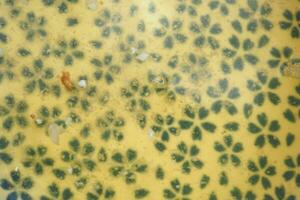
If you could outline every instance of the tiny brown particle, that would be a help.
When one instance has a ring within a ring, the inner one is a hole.
[[[70,79],[70,73],[68,72],[63,71],[62,73],[62,77],[61,75],[60,79],[62,83],[68,91],[72,91],[73,89],[73,85]]]

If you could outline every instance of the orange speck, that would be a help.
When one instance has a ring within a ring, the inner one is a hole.
[[[30,116],[33,120],[34,119],[36,118],[35,114],[31,114]]]
[[[61,75],[60,79],[62,83],[68,91],[71,91],[73,89],[73,85],[70,79],[70,73],[68,72],[63,71],[62,73],[62,77]]]

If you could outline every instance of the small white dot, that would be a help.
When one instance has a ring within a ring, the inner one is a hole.
[[[78,82],[79,87],[84,88],[88,87],[87,86],[87,81],[83,79]]]
[[[149,54],[145,52],[140,53],[136,58],[140,61],[142,62],[145,61],[146,61],[149,56]]]
[[[38,125],[41,125],[43,123],[43,119],[39,118],[38,118],[35,120]]]

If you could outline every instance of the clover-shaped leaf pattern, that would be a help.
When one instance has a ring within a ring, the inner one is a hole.
[[[299,170],[300,164],[300,154],[298,154],[295,158],[288,156],[284,161],[285,167],[286,165],[287,170],[284,172],[283,177],[286,181],[290,181],[294,180],[295,183],[297,187],[300,187],[300,174]]]
[[[154,29],[154,36],[159,38],[163,38],[163,47],[168,49],[172,49],[173,48],[175,43],[179,43],[180,44],[185,43],[187,39],[188,39],[186,35],[182,34],[180,30],[182,29],[183,23],[181,20],[177,19],[173,20],[169,20],[166,16],[164,16],[159,19],[159,21],[160,27]]]
[[[300,119],[300,85],[297,85],[295,88],[295,93],[291,95],[288,96],[288,101],[289,105],[293,107],[294,108],[298,109],[298,116]],[[292,113],[292,111],[291,111],[285,115],[290,115],[290,116],[286,116],[286,118],[290,118],[294,118],[289,120],[290,121],[294,121],[295,117]],[[291,115],[294,116],[292,117],[291,117]]]
[[[34,182],[31,177],[27,176],[26,177],[22,177],[22,175],[19,169],[17,168],[14,170],[10,171],[10,179],[8,179],[4,178],[0,179],[0,185],[2,189],[9,192],[7,195],[6,199],[13,200],[19,199],[24,200],[32,199],[32,197],[30,194],[30,189],[34,186]]]
[[[144,41],[145,40],[140,40],[136,38],[134,34],[130,34],[126,37],[125,41],[120,42],[119,46],[119,50],[121,51],[123,55],[122,62],[127,64],[129,63],[133,63],[133,61],[139,61],[138,59],[138,55],[141,55],[146,49],[146,45]]]
[[[290,10],[286,9],[283,13],[282,21],[279,22],[280,28],[284,30],[289,31],[292,38],[299,38],[300,36],[299,23],[300,25],[300,12],[298,11],[294,13]]]
[[[238,187],[234,187],[231,191],[230,189],[230,193],[233,199],[236,200],[244,200],[242,199],[249,200],[255,200],[257,198],[256,194],[252,191],[248,191],[243,194],[243,192]]]
[[[60,58],[63,60],[65,66],[70,66],[74,65],[74,61],[76,60],[80,60],[84,58],[84,52],[81,50],[79,50],[80,43],[79,42],[76,38],[69,39],[71,40],[62,39],[57,42],[57,46],[53,48],[52,53],[53,53],[55,57]]]
[[[85,169],[89,171],[93,171],[95,168],[97,164],[92,157],[95,151],[95,148],[93,144],[89,142],[82,144],[80,142],[77,138],[72,138],[69,142],[69,150],[65,150],[61,151],[61,160],[69,165],[69,166],[68,170],[70,174],[76,176],[80,176],[83,169]]]
[[[210,111],[204,107],[200,107],[198,110],[198,114],[190,105],[186,105],[184,109],[184,113],[185,117],[184,119],[180,119],[178,122],[179,125],[182,130],[191,130],[192,134],[191,135],[193,140],[202,140],[202,131],[204,130],[208,132],[209,133],[214,133],[217,129],[216,125],[212,122],[205,119],[209,116]],[[199,119],[200,123],[199,124],[197,119]]]
[[[224,16],[228,16],[230,11],[229,12],[230,7],[234,6],[235,5],[237,1],[235,0],[211,0],[208,5],[211,10],[217,10]]]
[[[0,42],[6,44],[8,40],[8,37],[6,33],[2,32],[5,28],[7,25],[7,20],[3,17],[1,17],[0,20],[0,31],[1,29],[0,36]]]
[[[159,138],[155,141],[154,140],[154,145],[157,150],[162,152],[166,150],[167,146],[167,144],[172,136],[177,136],[180,134],[180,130],[179,128],[176,124],[175,118],[171,115],[161,116],[163,115],[157,114],[154,119],[154,124],[152,125],[150,130],[150,134],[152,134],[152,130],[156,136]],[[149,136],[152,137],[152,135]]]
[[[141,85],[139,81],[136,79],[130,81],[129,87],[121,89],[121,95],[124,99],[126,102],[125,108],[130,112],[135,112],[136,114],[136,118],[138,125],[142,128],[144,128],[147,122],[147,117],[145,114],[150,108],[151,110],[151,106],[150,104],[146,98],[151,95],[151,91],[148,85]]]
[[[229,38],[228,42],[229,41],[231,47],[223,49],[223,54],[224,56],[233,60],[232,63],[234,69],[237,70],[242,71],[245,67],[246,64],[255,65],[259,62],[259,59],[253,52],[257,47],[260,48],[264,46],[268,43],[269,40],[266,35],[262,35],[258,41],[259,42],[252,41],[251,39],[247,38],[241,40],[237,35],[233,35]],[[231,69],[228,67],[228,63],[224,61],[221,66],[222,69],[224,73],[230,73]],[[233,22],[233,26],[240,27],[240,25],[236,25],[240,23],[241,22],[237,21]]]
[[[109,38],[112,34],[119,35],[123,32],[121,25],[120,27],[120,24],[122,20],[122,16],[118,13],[112,13],[109,9],[105,8],[102,12],[99,17],[95,18],[94,22],[97,27],[101,30],[101,35],[105,38]]]
[[[261,113],[257,115],[257,121],[258,123],[249,122],[247,128],[250,134],[256,135],[254,145],[260,148],[264,147],[266,143],[270,143],[271,147],[276,148],[281,144],[280,140],[277,135],[277,134],[281,127],[279,121],[277,120],[272,120],[268,119],[268,117],[265,113]]]
[[[123,132],[121,131],[123,126],[125,125],[125,119],[116,115],[114,112],[115,111],[109,111],[105,113],[104,117],[100,118],[97,119],[97,126],[99,126],[102,131],[100,136],[103,140],[107,141],[111,139],[111,138],[117,141],[119,141],[123,140],[124,136]]]
[[[54,74],[55,73],[51,67],[48,67],[44,66],[44,62],[40,59],[37,59],[33,61],[32,67],[24,66],[22,70],[22,75],[26,80],[25,87],[24,85],[24,90],[28,93],[32,93],[37,90],[41,93],[44,94],[49,93],[53,93],[56,97],[60,96],[61,90],[60,85],[57,84],[53,82]]]
[[[273,194],[269,195],[271,194],[265,194],[264,196],[264,200],[296,200],[297,197],[294,195],[287,194],[285,187],[282,185],[275,187]]]
[[[257,72],[257,77],[258,81],[254,80],[247,80],[247,88],[251,91],[256,93],[253,99],[253,103],[259,106],[260,106],[264,105],[265,101],[265,99],[268,99],[270,103],[274,105],[278,105],[281,101],[281,100],[280,96],[276,93],[276,89],[278,89],[281,85],[281,83],[278,77],[276,77],[268,78],[267,74],[263,72]]]
[[[7,139],[6,137],[2,136],[0,138],[0,159],[3,163],[8,164],[9,164],[13,161],[13,157],[7,152],[7,148],[9,147],[10,143]]]
[[[168,62],[168,67],[173,68],[171,69],[179,68],[182,72],[181,78],[186,77],[187,77],[189,81],[193,84],[197,85],[200,81],[204,80],[208,80],[212,77],[211,72],[209,68],[208,69],[209,60],[204,56],[198,55],[193,52],[188,52],[186,56],[183,59],[179,57],[181,56],[175,55],[171,56]]]
[[[47,188],[50,198],[48,196],[44,195],[43,195],[39,198],[45,200],[49,199],[54,198],[58,199],[69,200],[73,198],[74,196],[74,191],[73,191],[68,187],[60,188],[60,187],[57,183],[53,182],[47,186]]]
[[[106,187],[102,184],[99,182],[97,182],[94,186],[92,191],[91,191],[87,193],[86,198],[88,200],[92,200],[102,198],[102,197],[106,199],[111,199],[115,196],[115,192],[116,193],[114,189],[110,187]]]
[[[218,85],[216,86],[209,86],[207,89],[207,95],[213,99],[217,99],[212,103],[211,108],[211,110],[215,113],[219,113],[223,107],[224,107],[228,114],[233,115],[237,114],[238,112],[237,108],[233,102],[240,97],[239,87],[235,87],[229,88],[229,84],[227,79],[222,79],[218,81]]]
[[[180,0],[178,4],[177,6],[176,4],[176,11],[180,14],[188,13],[189,16],[194,17],[198,15],[198,5],[202,4],[202,0],[187,0],[189,1]]]
[[[247,0],[247,7],[241,8],[239,10],[239,14],[240,18],[247,20],[247,29],[249,32],[256,33],[260,25],[263,30],[270,31],[274,26],[272,22],[268,18],[269,14],[270,16],[273,10],[270,3],[266,2],[261,2],[257,0]]]
[[[219,42],[216,36],[222,33],[222,28],[220,24],[221,23],[215,23],[211,22],[211,19],[209,15],[204,15],[200,17],[200,22],[191,22],[189,29],[191,32],[197,35],[193,42],[196,47],[201,48],[207,45],[211,48],[214,49],[218,49],[220,46]]]
[[[65,128],[67,126],[65,120],[60,119],[61,115],[62,115],[62,111],[59,107],[55,106],[51,108],[52,107],[41,106],[38,110],[36,114],[32,114],[31,117],[35,120],[35,124],[39,127],[43,127],[53,122],[57,124],[58,125],[60,125]]]
[[[270,51],[271,57],[269,61],[268,59],[268,64],[270,68],[275,68],[279,67],[281,68],[285,62],[289,60],[291,57],[293,53],[293,49],[289,47],[286,46],[281,49],[279,49],[275,47],[273,47]]]
[[[64,14],[68,13],[70,9],[74,4],[78,3],[78,0],[60,0],[56,1],[52,0],[42,0],[43,5],[48,7],[49,6],[55,6],[57,9],[58,13],[63,14]]]
[[[190,173],[192,169],[191,168],[201,169],[203,167],[204,163],[198,157],[200,150],[196,145],[187,146],[187,144],[183,142],[180,142],[177,146],[177,150],[173,153],[172,153],[171,157],[176,163],[180,163],[181,164],[181,168],[183,172],[183,173],[188,174]]]
[[[158,75],[151,72],[149,72],[148,77],[148,79],[155,91],[158,95],[162,95],[166,97],[167,101],[172,102],[176,101],[177,94],[178,95],[185,95],[188,93],[188,89],[180,84],[181,80],[182,80],[181,76],[176,73],[176,74],[169,75],[164,73],[158,74]]]
[[[226,135],[228,136],[224,136],[223,140],[225,140],[221,143],[219,142],[215,142],[214,147],[214,149],[218,152],[220,152],[220,157],[219,155],[218,161],[223,165],[225,165],[230,161],[233,166],[239,166],[241,163],[241,161],[238,155],[238,153],[242,152],[244,148],[242,143],[238,142],[234,143],[233,141],[233,137],[230,135]]]
[[[95,69],[94,73],[94,77],[96,80],[100,80],[103,79],[109,85],[113,83],[115,78],[114,77],[120,73],[121,67],[118,65],[114,64],[114,60],[112,55],[110,54],[108,54],[104,56],[102,60],[97,58],[92,58],[90,61],[90,62],[94,67]]]
[[[3,130],[9,131],[13,128],[15,124],[22,128],[26,127],[27,126],[29,122],[27,118],[24,114],[27,110],[29,106],[27,102],[24,100],[16,100],[15,96],[11,94],[10,94],[4,97],[4,99],[5,103],[0,106],[0,116],[2,119],[2,126]]]
[[[163,197],[167,199],[171,199],[186,200],[190,200],[189,195],[193,192],[193,188],[187,183],[182,184],[179,179],[173,179],[170,183],[171,188],[168,188],[163,190]]]
[[[34,172],[38,175],[42,175],[44,172],[44,168],[53,166],[55,161],[50,157],[46,156],[47,152],[47,147],[43,146],[44,145],[40,145],[37,147],[27,147],[26,152],[26,159],[24,159],[23,164],[24,167],[29,168],[33,168]]]
[[[137,175],[140,174],[145,173],[148,167],[147,164],[146,164],[138,159],[138,155],[136,151],[132,149],[128,149],[125,154],[120,152],[117,152],[113,154],[111,158],[112,160],[115,164],[109,170],[112,176],[117,177],[123,177],[124,180],[126,184],[132,184],[136,183]]]
[[[44,16],[37,17],[35,13],[33,12],[28,12],[26,15],[26,16],[25,20],[20,21],[20,23],[19,25],[22,30],[26,32],[26,39],[30,41],[34,40],[37,37],[44,39],[47,35],[47,33],[45,29],[44,30],[44,26],[47,22]]]
[[[0,55],[0,83],[5,81],[6,80],[10,80],[10,81],[15,79],[16,75],[14,71],[13,72],[13,67],[15,66],[14,62],[10,58],[6,58],[6,56],[4,55]],[[1,38],[1,34],[0,36]]]
[[[144,1],[109,0],[2,0],[0,6],[0,199],[13,200],[61,200],[144,199],[203,200],[295,200],[299,199],[300,175],[299,129],[300,109],[300,93],[299,76],[300,0],[281,1],[271,0],[154,0]]]
[[[271,188],[272,185],[270,179],[273,176],[277,174],[276,168],[274,165],[270,165],[268,162],[268,158],[265,156],[261,156],[258,158],[258,162],[257,162],[250,160],[248,162],[248,170],[250,171],[252,175],[248,178],[248,182],[252,185],[256,185],[259,182],[261,182],[261,184],[264,189],[268,189]]]

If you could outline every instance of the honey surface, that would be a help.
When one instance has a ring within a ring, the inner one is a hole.
[[[137,199],[160,200],[168,199],[187,200],[300,200],[300,81],[299,77],[300,59],[300,0],[265,0],[0,0],[0,199],[44,200],[57,199],[91,200],[104,199],[126,200]]]

